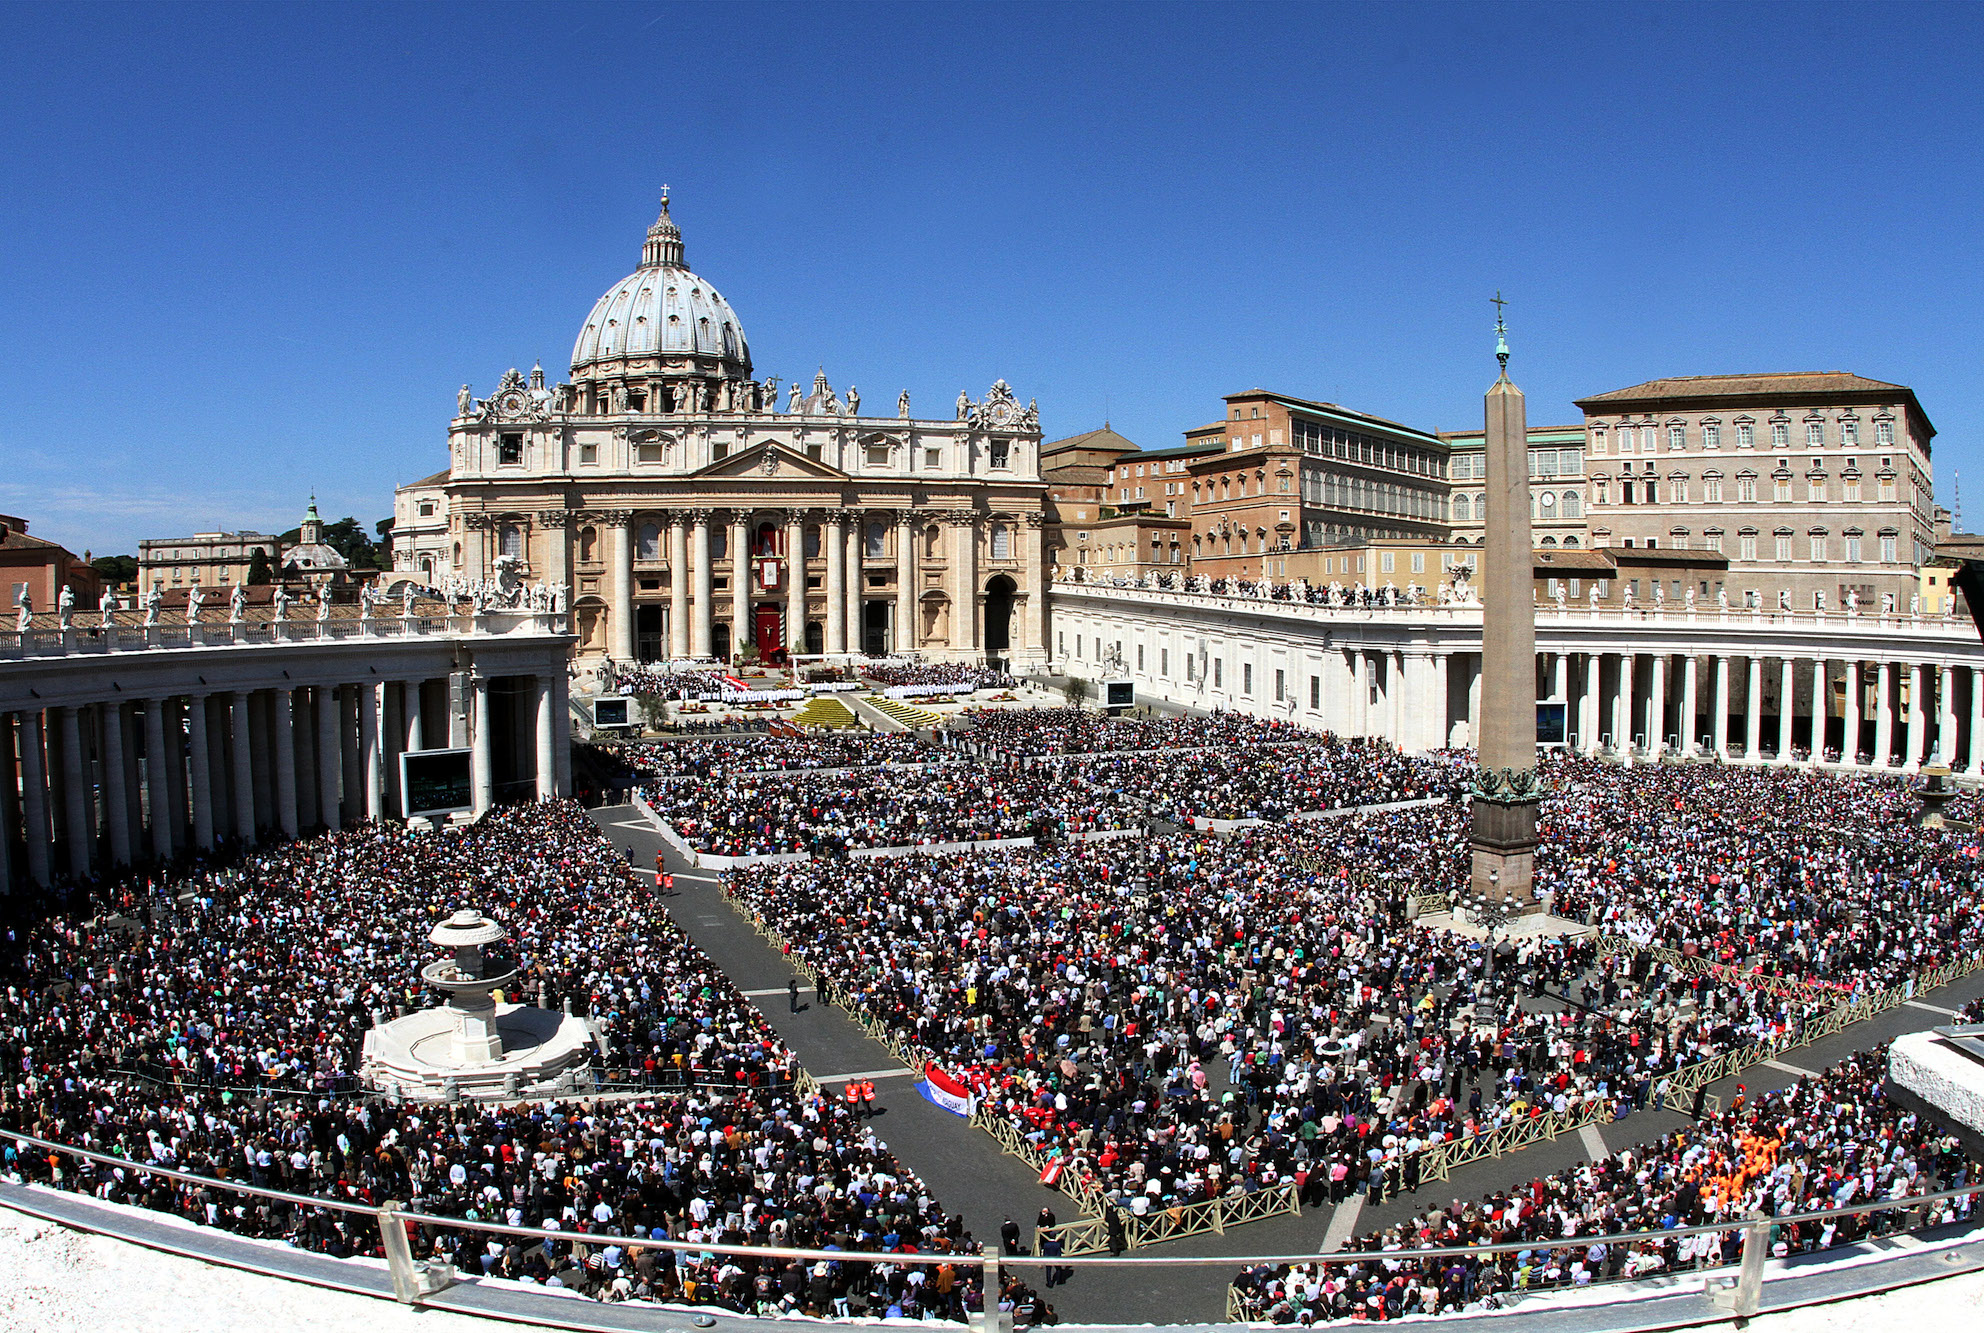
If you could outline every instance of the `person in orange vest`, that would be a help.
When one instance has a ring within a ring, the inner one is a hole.
[[[874,1106],[876,1094],[875,1086],[872,1080],[863,1079],[860,1084],[862,1107],[862,1115],[866,1118],[872,1118],[876,1112]]]
[[[850,1079],[845,1087],[844,1096],[851,1116],[858,1119],[862,1112],[862,1103],[860,1093],[860,1081],[856,1079]]]

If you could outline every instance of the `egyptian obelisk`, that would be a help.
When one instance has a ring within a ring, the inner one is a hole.
[[[1471,894],[1524,911],[1541,910],[1531,899],[1538,804],[1535,696],[1535,636],[1525,396],[1507,376],[1509,352],[1498,292],[1497,357],[1502,372],[1485,396],[1486,512],[1482,551],[1483,650],[1478,763],[1471,813]]]

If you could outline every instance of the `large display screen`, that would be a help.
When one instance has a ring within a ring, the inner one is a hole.
[[[1536,707],[1537,727],[1537,744],[1547,746],[1564,746],[1567,742],[1567,704],[1561,701],[1537,701]]]
[[[1134,682],[1126,680],[1112,680],[1104,683],[1104,706],[1111,709],[1132,707],[1135,703],[1134,690]]]
[[[596,700],[593,706],[595,725],[602,727],[617,726],[624,726],[628,724],[628,699],[622,698],[603,698]]]
[[[462,748],[404,752],[400,757],[404,817],[430,816],[472,810],[474,806],[470,749]]]

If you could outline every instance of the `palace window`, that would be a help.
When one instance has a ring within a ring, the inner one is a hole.
[[[1685,449],[1686,445],[1686,430],[1683,424],[1676,423],[1669,426],[1668,431],[1668,446],[1670,450],[1677,451]]]
[[[991,559],[1011,559],[1010,530],[1004,523],[991,524],[989,540]]]
[[[1879,535],[1880,545],[1880,560],[1885,563],[1894,563],[1898,557],[1898,534],[1891,532],[1883,532]]]
[[[1773,492],[1775,501],[1781,503],[1789,502],[1792,498],[1791,479],[1787,474],[1778,474],[1773,477]]]
[[[1823,423],[1819,421],[1807,421],[1807,446],[1814,449],[1823,448]]]
[[[989,444],[989,466],[994,469],[1006,469],[1009,465],[1010,441],[996,437]],[[1142,468],[1138,467],[1139,475],[1142,475]]]
[[[1754,504],[1757,499],[1756,476],[1751,473],[1741,473],[1737,479],[1737,503]]]
[[[583,465],[596,465],[598,460],[598,448],[596,444],[582,444],[579,448],[579,462]]]
[[[1792,558],[1792,549],[1793,533],[1788,529],[1779,529],[1774,534],[1775,559],[1780,562],[1789,562]]]
[[[1856,529],[1850,529],[1845,534],[1846,562],[1856,564],[1862,561],[1862,533]]]
[[[519,558],[523,555],[521,530],[516,524],[504,524],[499,531],[499,551],[501,555]]]
[[[1582,517],[1582,501],[1579,493],[1575,490],[1568,490],[1562,493],[1562,506],[1560,512],[1564,519],[1578,519]]]
[[[498,440],[498,466],[520,466],[523,461],[523,437],[521,433],[502,433]]]
[[[1737,449],[1754,449],[1753,425],[1747,422],[1739,422],[1737,426]]]
[[[1822,476],[1808,477],[1808,503],[1825,503],[1827,499],[1827,479]]]
[[[1893,446],[1894,440],[1893,422],[1884,420],[1876,422],[1876,441],[1879,446],[1884,448]]]
[[[883,523],[873,522],[866,525],[864,536],[864,558],[873,559],[882,559],[885,555],[886,527]]]
[[[1809,534],[1809,559],[1815,563],[1823,563],[1827,558],[1827,534],[1822,531],[1814,531]]]
[[[420,501],[418,507],[418,512],[420,517],[433,517],[435,513],[436,507],[434,501]]]
[[[1704,531],[1703,548],[1718,553],[1722,553],[1724,549],[1724,533],[1722,529],[1712,528]]]
[[[1701,427],[1702,435],[1702,445],[1705,450],[1718,450],[1720,446],[1720,428],[1718,423],[1710,422],[1704,422]]]
[[[886,442],[871,442],[866,445],[865,454],[866,465],[873,467],[886,467],[890,461],[890,445]]]
[[[1758,545],[1758,535],[1755,529],[1744,529],[1739,534],[1739,544],[1738,559],[1746,561],[1755,561],[1758,557],[1757,553]]]
[[[655,561],[660,559],[661,531],[659,524],[649,522],[641,525],[637,531],[636,548],[636,560]]]
[[[1847,446],[1856,446],[1858,442],[1857,420],[1848,418],[1841,423],[1841,444]]]
[[[1878,497],[1880,502],[1887,503],[1895,502],[1897,498],[1897,482],[1893,473],[1882,473],[1878,479]]]
[[[1788,423],[1783,421],[1773,421],[1771,425],[1771,444],[1774,449],[1788,448]]]

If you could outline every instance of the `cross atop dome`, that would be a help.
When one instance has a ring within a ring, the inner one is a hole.
[[[670,267],[684,268],[684,249],[680,230],[669,214],[670,190],[665,183],[661,190],[659,216],[647,231],[642,253],[641,268]]]

